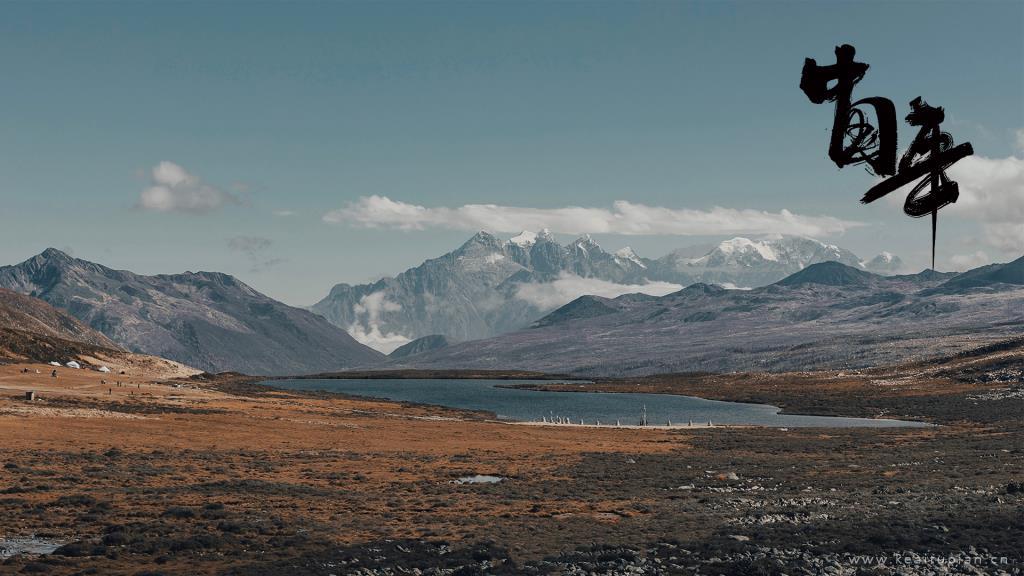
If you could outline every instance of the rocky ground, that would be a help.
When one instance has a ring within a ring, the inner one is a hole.
[[[1024,570],[1024,407],[1016,352],[1003,350],[945,363],[854,375],[806,374],[776,380],[734,377],[714,388],[710,376],[599,383],[603,386],[683,393],[717,390],[716,398],[768,400],[791,411],[826,406],[845,414],[924,418],[945,425],[926,429],[740,429],[649,430],[522,426],[490,422],[485,415],[314,394],[286,393],[255,386],[243,377],[162,381],[142,373],[126,375],[122,386],[101,384],[99,373],[65,370],[55,382],[13,365],[0,367],[0,574],[610,574],[1016,574]],[[500,476],[498,483],[457,483],[473,473]],[[30,541],[53,553],[17,553]],[[30,404],[22,398],[30,388],[42,398]]]

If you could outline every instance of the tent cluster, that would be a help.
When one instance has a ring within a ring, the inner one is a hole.
[[[72,369],[80,369],[82,368],[81,364],[76,361],[72,360],[62,365],[61,363],[56,361],[52,361],[48,363],[50,366],[59,367],[65,366]],[[111,369],[105,366],[101,366],[97,368],[96,367],[96,371],[103,373],[110,373],[113,371]]]

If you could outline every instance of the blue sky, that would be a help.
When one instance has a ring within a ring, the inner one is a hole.
[[[1024,251],[1024,220],[1006,216],[1024,213],[1021,150],[1024,121],[1024,5],[1018,2],[908,3],[621,3],[615,2],[147,3],[3,4],[0,8],[0,67],[3,83],[0,129],[0,197],[4,211],[0,263],[16,263],[51,245],[100,263],[143,273],[218,270],[235,274],[261,291],[293,304],[311,304],[340,281],[357,282],[396,272],[452,249],[471,235],[471,223],[397,229],[364,212],[331,224],[323,216],[374,195],[430,209],[486,204],[543,210],[574,206],[611,210],[615,201],[679,210],[754,210],[863,223],[819,235],[867,257],[886,249],[921,269],[929,257],[929,222],[905,217],[896,202],[858,203],[873,178],[857,166],[838,170],[826,157],[832,108],[810,104],[797,87],[804,56],[831,63],[834,45],[851,42],[871,68],[854,95],[890,97],[901,120],[916,95],[947,110],[946,131],[974,145],[977,159],[958,177],[968,192],[963,205],[940,212],[939,268],[1017,257]],[[653,258],[678,247],[736,235],[594,234],[608,250],[629,245]],[[142,194],[161,185],[203,200],[182,212]],[[901,146],[914,134],[901,123]]]

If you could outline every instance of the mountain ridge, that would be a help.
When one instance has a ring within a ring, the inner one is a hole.
[[[404,358],[413,355],[429,351],[437,350],[452,345],[443,335],[429,335],[417,339],[398,347],[387,356],[392,359]]]
[[[914,360],[971,349],[981,343],[1020,336],[1024,325],[1024,285],[999,284],[1000,290],[974,290],[969,297],[934,290],[961,277],[971,278],[980,273],[969,271],[949,279],[947,274],[927,273],[899,276],[878,276],[837,262],[812,266],[777,283],[750,290],[732,290],[709,284],[697,284],[661,297],[639,298],[624,296],[611,300],[580,299],[554,311],[530,328],[409,357],[391,367],[426,369],[508,369],[558,372],[584,376],[627,376],[677,372],[781,371],[819,369],[851,369]],[[603,306],[600,314],[580,313],[581,301]],[[1023,261],[1015,261],[1003,274],[1015,273]],[[986,266],[984,273],[997,271]]]
[[[375,364],[383,360],[383,355],[356,342],[348,334],[310,312],[287,306],[266,296],[228,274],[217,272],[191,272],[145,276],[78,259],[51,248],[19,264],[0,267],[0,287],[39,298],[66,312],[128,350],[163,357],[208,371],[238,370],[254,374],[300,374]]]
[[[47,336],[107,349],[118,350],[119,346],[105,336],[85,325],[71,315],[52,306],[40,299],[2,288],[0,288],[0,328],[38,335]]]
[[[866,286],[879,276],[834,261],[813,264],[781,280],[777,284],[787,286],[794,286],[804,284],[818,284],[836,286]]]
[[[866,270],[869,264],[847,250],[809,238],[787,237],[756,241],[739,237],[712,246],[696,258],[683,248],[658,259],[643,258],[629,247],[608,253],[587,234],[562,246],[547,229],[536,232],[525,231],[505,241],[485,231],[477,232],[457,249],[392,276],[363,285],[337,284],[310,309],[351,333],[361,341],[386,349],[426,335],[442,334],[454,342],[486,338],[529,326],[562,304],[586,294],[611,295],[634,292],[665,293],[697,282],[716,283],[729,287],[764,286],[815,263],[835,259]],[[891,270],[899,258],[890,254],[876,258]]]
[[[957,293],[962,293],[973,289],[994,287],[1000,285],[1006,285],[1015,286],[1024,285],[1024,256],[1013,261],[1002,264],[992,264],[980,267],[955,276],[936,288],[936,292]]]

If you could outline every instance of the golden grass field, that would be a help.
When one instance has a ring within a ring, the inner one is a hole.
[[[745,573],[746,554],[757,547],[802,546],[821,554],[844,554],[843,535],[859,534],[870,549],[955,547],[981,538],[997,549],[1021,535],[1021,498],[1005,491],[1021,478],[1023,457],[1021,425],[997,409],[956,410],[956,403],[996,385],[909,385],[896,392],[877,378],[839,379],[815,389],[810,375],[785,385],[751,377],[747,388],[735,378],[714,388],[718,397],[761,400],[797,407],[829,402],[852,415],[920,416],[949,424],[931,429],[653,429],[519,425],[489,421],[485,415],[429,407],[267,389],[242,378],[187,379],[177,368],[142,364],[117,366],[113,374],[61,368],[55,380],[46,364],[0,365],[0,540],[36,536],[65,546],[49,556],[17,555],[0,562],[0,573],[103,574],[340,574],[391,566],[472,568],[483,573],[560,573],[580,547],[608,547],[653,560],[667,545],[688,551],[686,556],[666,556],[656,573],[674,573],[666,567],[709,564],[721,573]],[[602,383],[601,388],[687,393],[710,392],[706,379],[665,378],[644,382]],[[504,477],[499,484],[463,485],[452,481],[473,473]],[[922,538],[907,538],[908,524],[925,526]],[[946,528],[937,541],[930,525]],[[26,391],[36,391],[37,401],[25,401]]]

